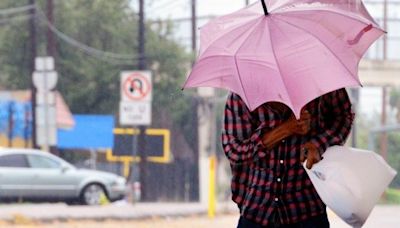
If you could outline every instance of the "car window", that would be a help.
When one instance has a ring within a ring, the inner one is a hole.
[[[28,159],[29,163],[32,168],[42,168],[53,169],[57,169],[61,166],[59,162],[54,160],[53,159],[38,155],[28,155]]]
[[[0,167],[10,167],[21,168],[25,168],[29,167],[27,161],[26,156],[21,154],[8,154],[10,155],[6,155],[0,156]]]

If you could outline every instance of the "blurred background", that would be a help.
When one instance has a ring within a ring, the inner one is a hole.
[[[230,211],[236,212],[230,202],[230,173],[229,164],[222,151],[220,139],[224,106],[227,93],[221,90],[203,89],[181,91],[181,87],[192,64],[195,60],[199,44],[198,28],[211,19],[237,10],[254,1],[242,0],[71,0],[0,0],[0,146],[5,153],[25,153],[30,147],[46,151],[79,169],[105,171],[125,178],[127,188],[122,199],[113,204],[145,205],[151,208],[162,208],[161,202],[173,208],[189,204],[195,208],[192,215],[204,210],[212,216],[220,210],[219,203],[229,204]],[[374,18],[388,33],[371,47],[360,64],[359,72],[363,87],[349,90],[357,118],[347,145],[372,150],[382,155],[391,166],[400,173],[400,0],[364,0],[365,4]],[[72,203],[64,199],[59,192],[55,200],[74,204],[91,204],[81,199],[86,186],[95,182],[82,174],[74,189],[77,199]],[[400,204],[400,177],[398,174],[380,203],[393,205]],[[112,201],[107,184],[99,180],[100,192],[98,199],[93,204],[107,205]],[[10,197],[12,203],[0,206],[0,210],[26,205],[25,197],[19,195]],[[0,154],[0,170],[0,176],[14,171],[10,162],[2,163]],[[16,217],[11,211],[9,217],[3,217],[6,225]],[[25,184],[22,188],[44,190],[45,186],[37,187]],[[36,202],[48,197],[33,197]],[[20,167],[29,172],[32,166]],[[230,225],[236,223],[236,217],[232,218]],[[14,150],[9,148],[26,148]]]

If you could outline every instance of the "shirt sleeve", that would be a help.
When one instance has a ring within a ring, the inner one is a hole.
[[[347,93],[345,89],[340,89],[322,96],[321,106],[320,108],[323,122],[324,122],[323,126],[320,130],[311,140],[312,144],[313,143],[319,148],[320,154],[324,153],[328,147],[335,145],[343,145],[345,142],[351,130],[354,118],[354,113],[352,112],[351,103]]]
[[[239,96],[235,94],[230,94],[227,100],[224,112],[224,126],[222,134],[222,143],[225,154],[227,156],[231,163],[236,164],[246,163],[255,161],[265,156],[267,151],[263,145],[261,138],[265,127],[262,123],[260,126],[254,126],[254,120],[252,120],[252,116],[245,104]]]

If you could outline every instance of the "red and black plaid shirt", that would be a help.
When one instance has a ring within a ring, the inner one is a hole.
[[[310,133],[305,136],[293,135],[285,139],[271,150],[266,149],[261,142],[261,135],[278,126],[292,116],[291,112],[283,114],[271,108],[267,102],[252,112],[249,111],[245,104],[238,95],[232,94],[228,97],[225,110],[224,130],[222,136],[223,150],[230,161],[233,178],[231,183],[232,199],[238,204],[242,216],[265,226],[272,223],[289,224],[295,223],[326,212],[325,205],[321,200],[306,173],[300,160],[300,152],[303,144],[310,141],[316,144],[321,154],[331,145],[343,145],[350,131],[354,116],[351,109],[351,104],[345,89],[341,89],[322,96],[307,104],[306,108],[312,116]]]

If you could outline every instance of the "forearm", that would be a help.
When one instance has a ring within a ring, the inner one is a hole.
[[[290,128],[287,123],[284,123],[279,126],[269,131],[264,133],[262,136],[262,144],[269,150],[273,148],[283,140],[293,134],[292,133],[290,129]]]
[[[320,154],[323,154],[328,147],[335,145],[342,145],[345,143],[348,136],[351,130],[352,125],[354,117],[354,113],[348,113],[347,115],[340,119],[335,121],[330,127],[323,129],[318,133],[320,134],[315,135],[311,141],[313,143],[319,148],[320,152]]]
[[[256,131],[250,138],[246,139],[240,139],[232,135],[226,134],[222,134],[222,141],[223,147],[225,154],[231,163],[235,164],[250,163],[255,161],[265,156],[266,152],[262,145],[262,141],[258,133]]]
[[[252,121],[252,117],[250,112],[242,100],[237,95],[231,94],[228,98],[224,113],[224,128],[222,134],[222,143],[225,154],[232,164],[250,163],[263,157],[266,153],[265,149],[262,144],[261,135],[262,137],[262,131],[265,127],[265,123],[258,126],[254,126],[254,121]]]
[[[324,153],[327,148],[334,145],[340,145],[344,144],[351,130],[354,118],[354,114],[351,108],[351,103],[345,90],[342,89],[337,91],[333,92],[324,99],[326,99],[323,105],[323,110],[322,115],[326,118],[324,126],[320,128],[318,133],[312,138],[311,142],[315,144],[319,149],[321,154]]]

